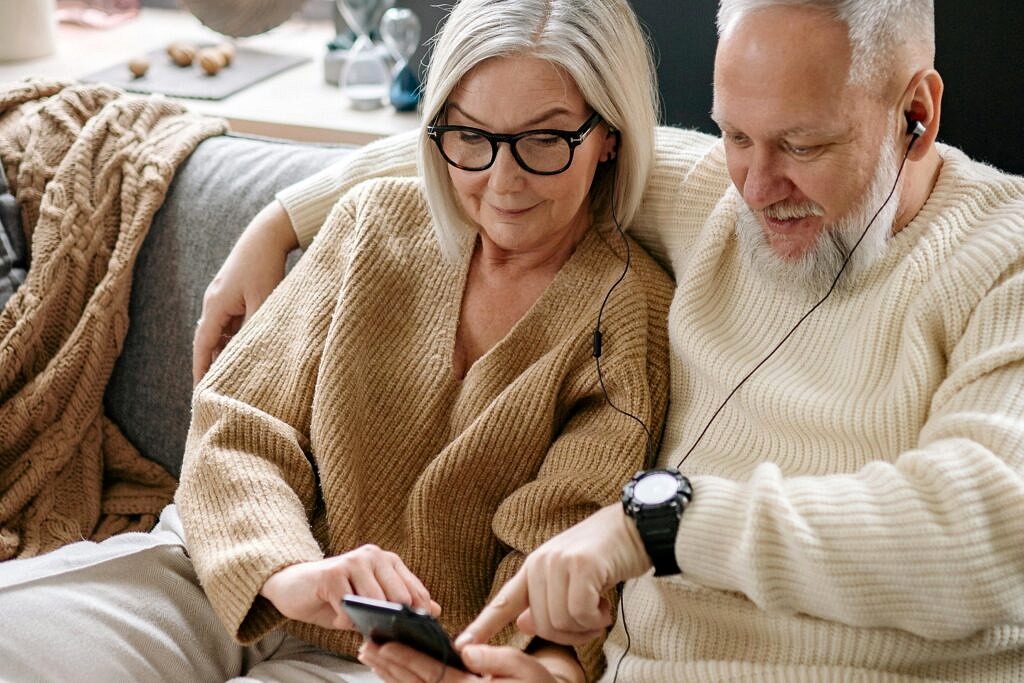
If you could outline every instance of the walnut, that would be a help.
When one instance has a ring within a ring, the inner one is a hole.
[[[226,60],[224,54],[217,48],[209,47],[211,48],[204,48],[200,50],[197,57],[199,65],[208,75],[212,76],[218,73],[220,69],[226,65]]]
[[[179,66],[186,67],[191,65],[196,55],[196,47],[187,43],[177,42],[168,46],[167,52],[171,59]]]
[[[129,60],[127,64],[129,70],[134,78],[140,78],[146,74],[150,66],[149,60],[145,57],[140,56]]]

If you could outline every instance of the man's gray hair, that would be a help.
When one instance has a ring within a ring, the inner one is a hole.
[[[452,259],[466,238],[477,233],[460,209],[445,162],[425,133],[425,126],[443,111],[451,92],[472,68],[487,59],[524,55],[539,58],[561,67],[574,81],[587,103],[596,110],[610,127],[621,132],[613,173],[599,167],[590,192],[591,209],[597,218],[604,217],[613,205],[620,224],[626,227],[638,209],[654,157],[654,134],[658,113],[658,97],[648,40],[627,0],[463,0],[454,7],[434,44],[425,86],[423,104],[423,128],[418,147],[418,165],[442,250]]]
[[[934,58],[934,11],[933,0],[721,0],[718,15],[718,33],[720,39],[726,36],[746,17],[756,11],[776,7],[811,7],[824,11],[847,26],[852,53],[849,81],[853,84],[869,87],[884,75],[890,72],[897,59],[900,46],[908,46],[923,51],[930,61]]]

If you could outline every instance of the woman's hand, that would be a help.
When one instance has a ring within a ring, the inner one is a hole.
[[[483,679],[511,683],[559,683],[583,680],[582,671],[575,665],[578,676],[555,676],[538,658],[511,647],[497,647],[486,645],[469,645],[460,652],[465,665],[474,673],[469,673],[449,667],[443,667],[441,662],[406,646],[394,642],[379,646],[367,640],[360,649],[359,660],[368,666],[387,683],[464,683],[477,682]]]
[[[193,349],[193,382],[197,384],[230,339],[263,302],[284,276],[287,256],[298,244],[289,216],[280,203],[276,200],[267,206],[249,223],[204,294],[202,314],[195,331]]]
[[[365,545],[341,555],[317,561],[295,564],[280,570],[267,579],[259,593],[266,598],[286,617],[332,629],[354,630],[354,626],[342,608],[342,597],[350,594],[408,604],[415,608],[425,609],[435,616],[440,615],[440,606],[432,600],[426,588],[395,553],[385,551],[373,545]]]

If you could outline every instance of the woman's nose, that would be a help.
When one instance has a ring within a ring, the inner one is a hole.
[[[523,176],[526,172],[517,162],[508,143],[499,143],[496,157],[493,164],[488,170],[490,174],[488,182],[494,191],[507,192],[519,189],[524,181]]]

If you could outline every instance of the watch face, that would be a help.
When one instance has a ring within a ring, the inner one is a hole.
[[[666,472],[655,472],[645,476],[635,483],[633,491],[634,499],[645,505],[656,505],[672,499],[677,493],[679,482],[676,477]]]

